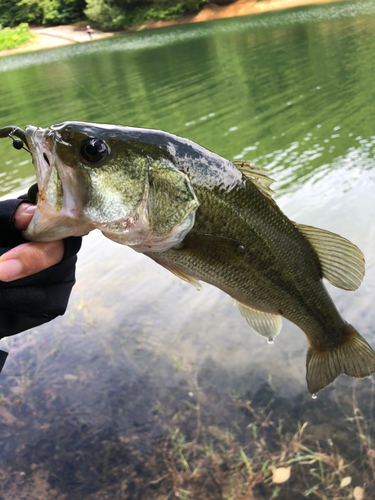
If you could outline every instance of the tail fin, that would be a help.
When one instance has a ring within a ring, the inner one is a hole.
[[[332,382],[341,374],[360,379],[370,376],[375,370],[375,352],[358,332],[350,325],[346,325],[350,330],[350,336],[347,342],[340,346],[324,352],[317,352],[313,347],[309,347],[307,355],[307,370],[306,377],[309,392],[313,394],[324,388]]]

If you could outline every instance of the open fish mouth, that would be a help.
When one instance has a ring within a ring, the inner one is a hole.
[[[38,199],[38,209],[43,205],[46,212],[50,206],[50,211],[58,211],[62,209],[63,189],[60,177],[55,165],[55,149],[52,136],[47,131],[31,126],[26,127],[25,136],[33,159],[39,192]]]
[[[82,213],[81,197],[77,196],[75,174],[56,156],[56,142],[60,140],[58,132],[48,129],[44,129],[28,125],[25,130],[25,140],[31,154],[36,176],[38,188],[37,209],[28,227],[23,233],[24,237],[31,241],[51,241],[69,236],[80,236],[94,229],[93,225],[86,221]]]

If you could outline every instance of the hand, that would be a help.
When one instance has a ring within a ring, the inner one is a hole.
[[[13,248],[0,257],[0,281],[7,282],[13,281],[39,272],[58,263],[62,260],[64,253],[64,244],[62,240],[51,242],[32,242],[24,243]],[[26,203],[22,203],[15,212],[15,224],[16,229],[21,230],[26,229],[32,218],[36,207]]]

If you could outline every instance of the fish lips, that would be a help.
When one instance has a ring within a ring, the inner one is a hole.
[[[40,242],[53,241],[71,236],[81,236],[96,228],[84,216],[77,204],[79,197],[75,194],[76,184],[73,173],[60,161],[55,152],[56,138],[56,133],[49,129],[44,129],[28,125],[25,130],[26,141],[31,153],[38,186],[38,199],[36,211],[27,229],[22,232],[26,240]]]

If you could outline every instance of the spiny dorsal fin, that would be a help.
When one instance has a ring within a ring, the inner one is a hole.
[[[162,263],[158,261],[158,265],[159,264],[165,268],[184,281],[189,283],[191,284],[199,291],[203,288],[200,282],[191,276],[171,266],[164,263]]]
[[[275,203],[272,198],[274,191],[270,189],[270,185],[275,181],[268,176],[269,169],[264,168],[252,167],[249,161],[234,161],[233,163],[250,181],[254,183],[263,194],[268,198]]]
[[[332,285],[347,290],[354,291],[359,287],[363,279],[365,272],[365,261],[364,256],[360,249],[348,240],[334,233],[324,230],[308,226],[295,223],[297,227],[308,240],[313,247],[317,254],[321,264],[323,275]]]
[[[273,339],[277,336],[281,329],[282,325],[281,316],[263,312],[244,305],[233,299],[234,302],[238,307],[241,314],[252,329],[258,334],[269,339]]]

